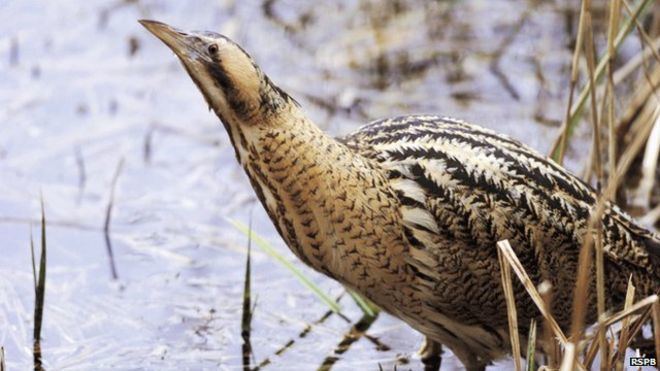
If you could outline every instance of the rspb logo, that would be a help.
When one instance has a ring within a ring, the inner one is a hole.
[[[629,360],[629,366],[639,367],[640,366],[656,366],[657,364],[656,359],[654,358],[642,357],[630,357]]]

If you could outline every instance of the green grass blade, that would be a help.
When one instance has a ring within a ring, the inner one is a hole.
[[[534,357],[536,348],[536,339],[537,327],[536,320],[532,318],[530,325],[530,329],[529,329],[526,359],[527,360],[526,371],[535,371],[536,369]]]
[[[310,280],[289,261],[280,254],[263,238],[253,232],[252,233],[252,239],[254,242],[260,249],[273,258],[287,269],[306,287],[311,291],[335,313],[341,313],[341,307],[320,288]],[[250,229],[245,225],[235,220],[227,219],[232,226],[247,236],[250,236]]]
[[[347,288],[348,293],[363,312],[366,315],[370,317],[374,317],[380,312],[379,308],[368,299],[353,291]]]

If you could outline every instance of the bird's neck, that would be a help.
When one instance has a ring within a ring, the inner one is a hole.
[[[310,266],[356,288],[372,273],[380,279],[400,280],[399,270],[403,268],[402,251],[405,247],[397,206],[384,174],[375,164],[355,153],[323,132],[303,114],[297,106],[292,106],[283,114],[256,125],[229,128],[239,158],[260,200],[280,234],[294,253]],[[376,266],[389,265],[392,277],[376,275]]]

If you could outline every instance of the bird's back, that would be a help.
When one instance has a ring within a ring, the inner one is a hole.
[[[378,163],[387,172],[390,184],[398,196],[407,236],[411,246],[407,260],[419,279],[429,312],[440,311],[461,322],[495,329],[506,326],[506,310],[500,284],[496,247],[497,240],[508,239],[535,284],[547,279],[553,286],[553,311],[563,328],[568,325],[579,252],[590,215],[597,201],[597,195],[591,187],[552,161],[514,139],[460,121],[432,116],[406,116],[374,122],[341,139],[349,148]],[[609,308],[620,306],[624,298],[628,277],[632,276],[640,296],[659,292],[659,238],[637,225],[615,205],[608,205],[602,220],[604,249],[606,258],[606,288]],[[528,319],[538,315],[533,304],[520,285],[516,284],[516,298],[523,328],[529,323]],[[593,311],[588,318],[594,320]]]

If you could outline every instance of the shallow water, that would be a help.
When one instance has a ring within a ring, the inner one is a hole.
[[[241,367],[240,317],[247,241],[224,218],[246,222],[252,212],[256,232],[272,241],[276,248],[334,297],[344,290],[337,284],[305,268],[290,254],[271,226],[236,161],[225,133],[171,52],[135,22],[141,18],[158,19],[182,28],[219,30],[243,45],[277,84],[296,98],[319,125],[333,134],[346,133],[373,119],[407,113],[435,113],[462,118],[514,136],[546,154],[564,112],[570,41],[567,36],[571,5],[551,2],[513,1],[394,1],[385,5],[377,1],[231,1],[84,1],[50,2],[26,1],[0,3],[0,309],[0,344],[5,348],[8,368],[14,370],[31,368],[33,288],[29,244],[31,232],[38,242],[39,195],[43,196],[48,224],[48,270],[42,346],[46,369],[236,369]],[[298,332],[321,317],[327,308],[276,263],[255,248],[253,256],[252,283],[257,302],[253,320],[252,343],[256,364],[270,358],[268,369],[309,369],[318,367],[351,326],[334,315],[299,340]],[[334,369],[420,368],[414,354],[422,338],[395,318],[382,315],[368,331],[392,349],[383,352],[363,338],[336,362]],[[123,160],[116,187],[110,234],[118,279],[114,280],[102,231],[114,173]],[[345,314],[356,322],[361,313],[348,298],[341,300]],[[295,344],[280,357],[273,353],[292,338]],[[587,148],[580,140],[570,153],[581,157]],[[449,370],[460,366],[451,355],[443,363]],[[505,360],[498,369],[507,369],[512,365]]]

